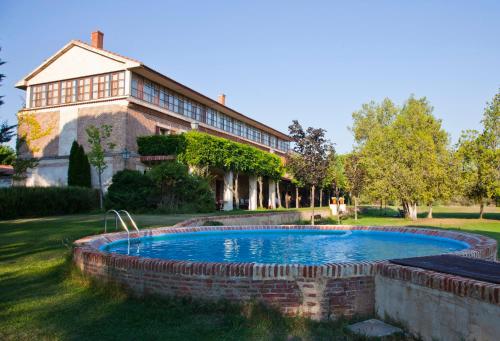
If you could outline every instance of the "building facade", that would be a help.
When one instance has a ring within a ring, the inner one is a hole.
[[[107,168],[103,176],[105,184],[109,186],[113,174],[122,169],[146,169],[137,152],[136,137],[154,134],[175,134],[194,129],[250,145],[283,156],[289,150],[290,137],[230,108],[225,105],[225,95],[219,96],[218,100],[214,100],[150,68],[141,62],[103,49],[104,35],[98,31],[92,33],[90,45],[80,41],[71,41],[15,85],[26,92],[26,106],[18,113],[19,136],[27,136],[29,140],[28,147],[23,152],[24,156],[39,158],[38,166],[27,173],[26,186],[43,186],[66,185],[70,148],[75,139],[87,152],[89,147],[85,130],[90,124],[98,127],[106,124],[112,126],[111,142],[116,146],[106,155]],[[231,208],[227,185],[232,179],[232,174],[222,174],[214,187],[218,199],[223,200],[226,209]],[[253,208],[252,196],[253,180],[250,174],[247,189],[248,207]],[[275,191],[268,190],[269,204],[274,207],[270,193]],[[97,177],[93,173],[92,181],[97,186]],[[36,125],[25,125],[21,122],[30,122]]]

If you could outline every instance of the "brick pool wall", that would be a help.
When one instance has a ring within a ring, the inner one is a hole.
[[[213,263],[151,259],[101,252],[99,247],[110,242],[126,238],[126,233],[115,233],[86,238],[78,241],[74,250],[74,261],[83,273],[101,281],[116,282],[128,287],[136,295],[181,296],[213,300],[225,299],[237,302],[252,300],[257,300],[276,307],[286,314],[306,316],[315,319],[336,319],[341,316],[370,315],[375,312],[375,275],[385,266],[386,262],[335,263],[318,266],[245,263]],[[251,229],[277,229],[362,230],[393,231],[446,237],[468,242],[471,248],[457,253],[465,256],[494,259],[496,255],[496,241],[485,237],[463,233],[416,228],[329,226],[251,226]],[[140,235],[131,235],[131,238],[169,233],[177,233],[222,230],[241,230],[250,228],[239,226],[218,226],[216,227],[196,227],[162,228],[141,231]]]

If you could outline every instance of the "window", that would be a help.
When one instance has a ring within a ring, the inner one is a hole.
[[[159,135],[170,135],[170,130],[166,128],[158,126],[156,128],[156,134]]]
[[[215,127],[217,126],[217,112],[214,110],[210,108],[207,108],[207,119],[206,117],[207,124],[208,124]]]
[[[262,143],[265,145],[269,146],[270,144],[270,138],[268,134],[264,133],[262,133]]]
[[[65,104],[101,98],[106,98],[112,96],[119,96],[124,94],[125,76],[125,72],[118,72],[116,73],[54,82],[42,85],[35,85],[31,86],[31,106],[34,107],[53,106],[51,105]],[[132,91],[135,97],[139,97],[142,92],[142,85],[140,79],[134,79],[132,83]]]
[[[59,84],[57,83],[52,83],[47,85],[47,104],[48,106],[55,105],[59,104]]]
[[[234,130],[234,134],[235,134],[239,136],[243,136],[243,125],[240,121],[234,120],[234,125],[233,123]]]
[[[124,93],[124,87],[125,83],[124,76],[125,78],[124,72],[118,72],[120,73],[115,73],[111,74],[111,96],[116,96],[125,94]]]
[[[98,76],[97,93],[97,97],[95,98],[105,98],[107,94],[107,76],[105,75],[101,76]]]

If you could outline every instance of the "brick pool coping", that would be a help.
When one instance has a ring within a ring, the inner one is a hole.
[[[136,295],[181,296],[212,300],[224,299],[236,302],[255,300],[277,307],[283,314],[304,316],[314,319],[337,319],[343,316],[348,318],[357,315],[372,315],[375,310],[375,289],[376,275],[413,283],[493,302],[498,302],[498,288],[490,288],[487,283],[463,279],[453,279],[451,275],[445,275],[424,270],[394,265],[385,260],[344,263],[332,263],[320,265],[200,262],[144,258],[100,251],[100,247],[109,243],[127,238],[127,233],[121,232],[87,237],[76,241],[73,256],[75,264],[87,275],[105,282],[115,282],[125,286]],[[496,260],[496,240],[468,233],[420,228],[356,226],[313,226],[297,225],[275,226],[253,226],[223,226],[167,227],[148,229],[129,235],[132,239],[140,237],[192,232],[215,231],[268,230],[275,229],[292,230],[348,230],[400,232],[448,238],[468,243],[470,248],[453,253],[469,257]]]

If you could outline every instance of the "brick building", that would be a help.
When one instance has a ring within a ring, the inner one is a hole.
[[[113,127],[112,138],[116,148],[106,156],[108,167],[103,175],[105,185],[109,185],[113,174],[125,168],[143,170],[145,166],[137,153],[136,136],[156,134],[173,134],[195,129],[250,145],[282,156],[288,151],[290,138],[285,134],[250,118],[225,105],[225,95],[220,95],[216,101],[150,68],[139,61],[103,49],[104,34],[96,30],[91,36],[91,45],[75,40],[71,41],[15,85],[26,92],[26,106],[18,114],[18,120],[28,117],[38,123],[37,136],[23,155],[39,158],[39,165],[28,173],[26,186],[41,186],[66,185],[68,162],[71,144],[75,140],[89,150],[85,128],[90,125],[100,126],[107,123]],[[214,192],[219,200],[223,200],[226,209],[232,209],[232,194],[225,185],[233,181],[232,175],[215,170]],[[251,209],[256,208],[256,178],[248,174],[248,180],[240,179],[243,202]],[[275,184],[267,180],[266,193],[270,206],[274,206]],[[21,126],[19,134],[33,134]],[[96,177],[94,173],[91,180],[96,184]]]

